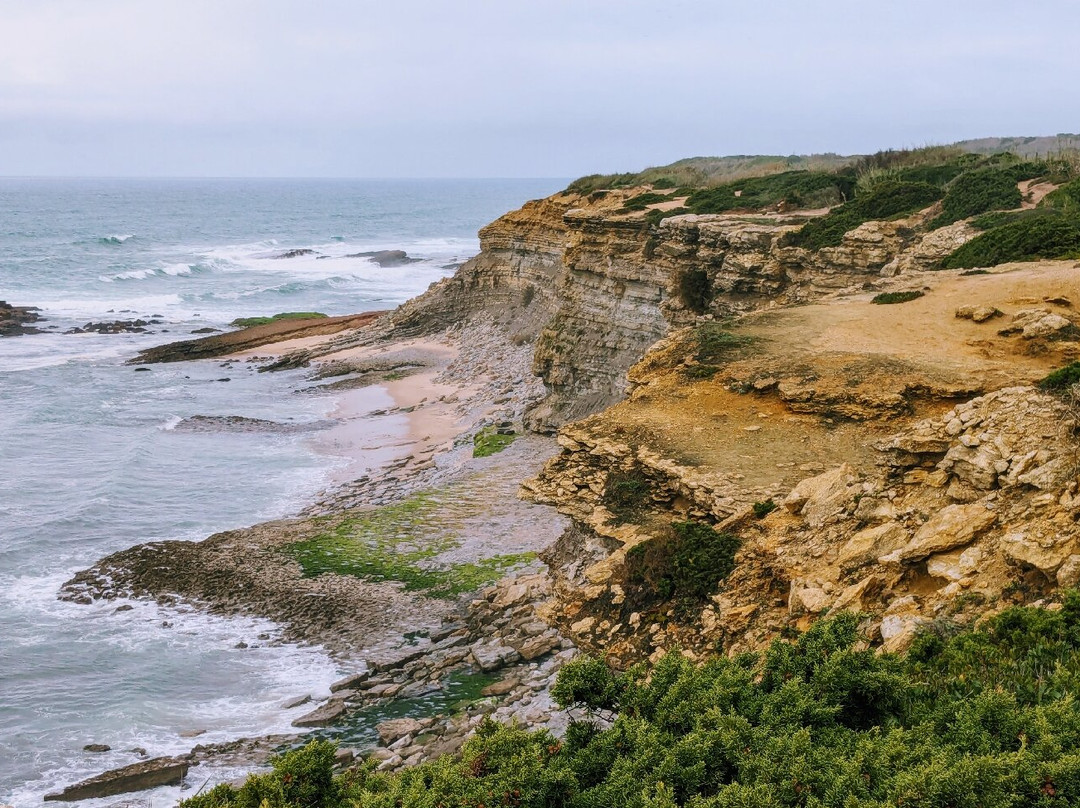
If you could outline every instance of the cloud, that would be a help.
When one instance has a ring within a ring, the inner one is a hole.
[[[0,0],[0,173],[124,173],[191,174],[209,170],[243,174],[342,173],[365,175],[562,175],[633,168],[698,153],[852,151],[994,133],[1047,133],[1069,128],[1080,72],[1058,35],[1080,23],[1080,7],[1056,0],[1041,4],[1037,15],[996,0],[873,4],[836,0],[801,2],[546,0],[542,3],[422,0],[303,3],[298,0],[157,0],[151,3],[122,0]]]

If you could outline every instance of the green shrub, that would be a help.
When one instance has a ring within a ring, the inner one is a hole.
[[[602,504],[612,512],[617,523],[625,523],[641,515],[651,505],[652,486],[649,480],[640,469],[634,468],[629,470],[616,470],[609,473],[605,483],[604,491],[601,500]]]
[[[895,304],[907,302],[924,296],[924,292],[917,290],[881,293],[875,296],[870,303],[879,304]]]
[[[1080,178],[1065,184],[1045,196],[1040,203],[1040,207],[1058,211],[1073,215],[1080,215]]]
[[[750,344],[751,339],[729,332],[723,323],[715,322],[704,322],[695,327],[692,338],[696,349],[693,357],[699,362],[712,363],[729,360],[741,350]]]
[[[1038,382],[1037,387],[1041,390],[1048,392],[1063,392],[1080,383],[1080,362],[1073,362],[1052,372]]]
[[[181,808],[500,808],[674,808],[1020,808],[1066,808],[1080,803],[1080,598],[1069,591],[1059,611],[1010,607],[973,628],[919,634],[906,656],[878,652],[860,646],[859,615],[845,613],[819,620],[793,641],[776,639],[764,653],[719,656],[697,665],[673,650],[651,665],[616,674],[598,659],[581,658],[563,667],[552,691],[561,705],[618,712],[612,724],[573,722],[561,743],[548,734],[484,721],[458,754],[392,773],[376,772],[373,761],[331,779],[332,747],[319,743],[282,755],[272,773],[254,777],[240,790],[224,785],[185,801]]]
[[[687,199],[685,206],[695,213],[722,213],[737,210],[757,210],[785,203],[794,207],[821,207],[837,204],[850,197],[854,191],[854,183],[850,178],[830,172],[806,171],[791,171],[767,176],[749,178],[693,192]]]
[[[727,533],[717,532],[708,524],[692,521],[672,522],[670,534],[656,537],[634,546],[627,554],[627,580],[638,603],[646,604],[655,601],[665,601],[673,598],[688,602],[700,601],[716,591],[719,584],[734,568],[734,558],[740,544],[739,538]]]
[[[772,498],[762,501],[754,502],[752,505],[752,513],[756,519],[763,519],[770,513],[777,509],[777,505]]]
[[[231,322],[230,325],[243,328],[267,324],[282,320],[296,320],[326,318],[328,315],[317,312],[283,312],[271,316],[267,316],[244,318],[239,318]]]
[[[871,191],[836,208],[823,216],[811,220],[799,230],[788,237],[788,243],[813,250],[840,245],[845,234],[866,221],[882,220],[913,213],[930,205],[942,197],[942,190],[937,186],[924,182],[911,182],[895,179],[887,179],[873,186]]]
[[[1016,218],[985,232],[963,245],[942,261],[942,268],[949,269],[993,266],[1013,261],[1071,258],[1080,256],[1080,218],[1056,213]]]
[[[986,167],[961,174],[949,185],[942,203],[944,212],[929,225],[932,229],[993,210],[1006,210],[1021,207],[1022,197],[1017,185],[1018,171],[1013,167]]]

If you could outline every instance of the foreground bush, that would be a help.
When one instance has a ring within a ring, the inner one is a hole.
[[[223,786],[181,804],[186,808],[338,808],[436,808],[494,806],[605,808],[609,806],[720,808],[1017,808],[1062,808],[1080,803],[1080,595],[1068,592],[1060,611],[1010,607],[975,630],[921,634],[907,655],[876,654],[859,643],[858,617],[847,613],[819,621],[795,641],[776,641],[763,653],[716,658],[699,667],[673,651],[651,668],[615,674],[598,660],[581,659],[566,665],[553,692],[561,704],[615,720],[605,727],[591,721],[574,722],[561,743],[545,733],[485,723],[460,754],[394,774],[375,773],[370,766],[330,779],[332,745],[317,742],[279,758],[273,773],[251,778],[241,790]]]
[[[946,269],[995,266],[999,264],[1016,261],[1048,260],[1080,257],[1080,217],[1048,211],[1039,215],[1019,216],[1000,220],[1001,224],[988,230],[962,246],[942,261],[942,267]]]

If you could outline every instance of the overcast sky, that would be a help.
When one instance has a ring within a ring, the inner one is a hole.
[[[1018,2],[933,0],[789,0],[730,2],[722,0],[66,0],[0,0],[0,175],[114,175],[418,177],[570,177],[587,173],[634,170],[688,156],[745,153],[863,152],[991,135],[1044,134],[1080,130],[1080,61],[1073,41],[1080,30],[1080,4],[1074,0]]]

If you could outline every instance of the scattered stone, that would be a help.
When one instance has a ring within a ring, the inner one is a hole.
[[[407,736],[414,736],[425,728],[425,724],[413,718],[401,718],[381,722],[376,726],[376,730],[383,745],[387,746]]]

